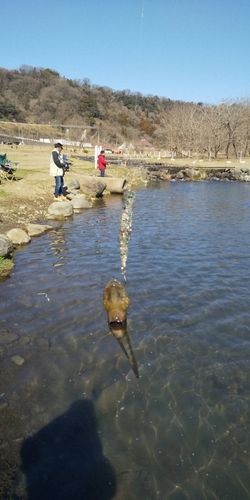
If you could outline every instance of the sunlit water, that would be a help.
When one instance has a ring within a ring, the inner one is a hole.
[[[133,205],[133,229],[129,247],[126,288],[131,301],[128,320],[128,330],[139,366],[140,380],[136,379],[116,340],[108,330],[106,314],[102,302],[103,288],[112,277],[122,281],[118,236],[120,217],[125,202],[121,196],[111,196],[97,202],[95,208],[78,215],[38,239],[33,239],[30,245],[15,254],[16,266],[10,279],[0,285],[0,329],[20,337],[10,344],[2,346],[1,357],[0,408],[1,429],[0,454],[4,471],[17,460],[17,467],[1,498],[16,498],[41,499],[38,493],[42,481],[44,486],[43,498],[102,500],[114,498],[118,500],[210,500],[217,499],[244,500],[250,498],[250,312],[249,287],[250,186],[246,183],[197,183],[173,182],[155,184],[138,191]],[[56,491],[45,491],[54,482],[48,475],[47,469],[56,475],[62,470],[71,489],[79,479],[79,462],[73,468],[78,456],[88,457],[80,466],[85,469],[89,454],[99,445],[99,455],[109,469],[98,478],[104,492],[92,494],[79,483],[78,494],[61,493],[68,488],[56,483]],[[36,473],[40,480],[32,486],[33,464],[39,472],[40,462],[42,472]],[[65,429],[65,422],[71,422],[71,411],[76,425]],[[16,354],[25,360],[23,364],[16,364],[13,359]],[[33,439],[40,453],[31,456]],[[60,442],[60,453],[53,455]],[[91,432],[95,438],[87,440]],[[23,473],[18,469],[22,461]],[[81,450],[81,438],[85,440]]]

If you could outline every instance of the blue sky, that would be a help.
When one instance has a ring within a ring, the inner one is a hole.
[[[61,76],[72,79],[88,78],[92,84],[106,86],[116,90],[128,89],[146,95],[150,94],[177,100],[219,104],[224,99],[241,99],[250,97],[250,64],[249,59],[250,37],[250,0],[67,0],[1,0],[1,37],[0,68],[17,69],[24,64],[36,67],[50,68],[59,72]]]

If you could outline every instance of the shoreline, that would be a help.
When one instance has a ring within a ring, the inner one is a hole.
[[[4,152],[0,146],[0,153],[6,152],[8,160],[19,162],[17,173],[17,178],[20,180],[11,182],[3,181],[0,185],[0,234],[4,234],[14,227],[21,227],[25,224],[34,222],[46,221],[45,215],[49,206],[53,202],[54,194],[54,179],[49,176],[49,161],[51,148],[35,146],[25,146],[21,148],[13,150],[5,146]],[[153,175],[147,175],[147,180],[170,181],[170,176],[155,176],[155,172],[158,168],[160,171],[166,169],[177,172],[183,169],[198,170],[203,173],[214,169],[214,171],[244,168],[250,170],[250,158],[246,158],[246,160],[241,164],[235,159],[229,162],[225,160],[215,161],[208,161],[188,159],[177,159],[171,162],[167,158],[165,162],[157,161],[147,170]],[[143,179],[147,165],[143,165],[138,159],[138,166],[134,167],[124,166],[107,166],[107,176],[120,178],[125,177],[134,184],[139,183]],[[69,181],[75,179],[81,181],[81,177],[87,175],[96,176],[97,171],[94,167],[93,163],[82,160],[82,154],[80,151],[78,157],[75,152],[72,156],[73,162],[73,167],[65,176],[65,184]],[[202,180],[202,177],[198,178],[186,178],[185,180]],[[137,175],[132,175],[135,168],[138,170]],[[145,162],[149,164],[149,158],[145,158]],[[179,180],[183,179],[180,175]],[[126,163],[125,157],[123,162]]]
[[[51,147],[29,146],[24,146],[13,150],[6,147],[0,149],[0,153],[6,152],[8,160],[19,163],[16,175],[18,180],[9,182],[5,180],[0,183],[0,234],[5,235],[14,228],[24,229],[29,224],[49,224],[46,214],[50,205],[54,200],[54,178],[49,175],[49,160],[51,152]],[[214,171],[214,178],[218,172],[223,171],[219,181],[229,180],[238,181],[250,180],[250,159],[248,158],[240,163],[235,158],[231,161],[208,161],[188,159],[177,159],[171,162],[167,158],[164,162],[157,160],[151,166],[148,158],[144,158],[144,164],[138,160],[138,166],[128,167],[124,157],[124,165],[114,166],[108,166],[106,172],[107,177],[127,178],[128,184],[133,188],[142,183],[153,181],[167,182],[175,180],[184,181],[191,181],[210,180],[205,178],[207,170]],[[65,174],[65,187],[69,181],[76,180],[80,182],[86,175],[99,179],[98,170],[94,168],[93,162],[85,160],[79,150],[79,156],[75,152],[67,158],[72,161],[72,168]],[[238,172],[246,170],[245,179],[236,176],[232,179],[226,178],[225,172]],[[175,170],[175,179],[171,175]],[[0,278],[2,273],[0,265]],[[108,160],[113,160],[110,156]]]

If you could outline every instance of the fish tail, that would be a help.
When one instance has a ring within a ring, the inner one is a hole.
[[[122,340],[121,339],[117,339],[123,351],[127,358],[134,373],[137,378],[139,378],[139,374],[137,362],[135,358],[130,340],[129,335],[126,333]]]

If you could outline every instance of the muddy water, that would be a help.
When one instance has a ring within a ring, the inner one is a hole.
[[[33,241],[24,250],[16,252],[16,266],[11,277],[0,286],[1,370],[0,393],[0,498],[30,499],[139,500],[194,500],[231,499],[244,500],[250,498],[250,317],[249,282],[250,186],[246,183],[195,183],[173,182],[149,186],[137,192],[133,207],[133,226],[128,255],[126,288],[130,298],[128,329],[139,367],[140,379],[136,379],[117,343],[108,330],[102,299],[103,288],[111,277],[122,280],[118,238],[120,217],[124,202],[120,196],[112,196],[98,202],[94,208],[61,225],[55,224],[54,230]]]

